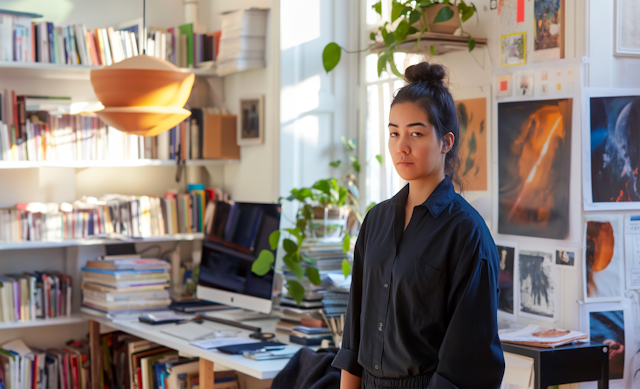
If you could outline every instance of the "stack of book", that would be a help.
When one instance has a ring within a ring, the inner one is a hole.
[[[217,60],[217,74],[221,76],[244,70],[255,68],[265,67],[266,29],[267,24],[268,10],[253,8],[249,9],[234,11],[223,14],[220,44]]]
[[[87,261],[86,266],[82,268],[83,274],[82,288],[83,292],[83,309],[95,310],[107,314],[148,311],[166,309],[171,302],[168,289],[169,285],[169,272],[170,266],[167,262],[157,259],[132,259],[120,257],[110,258],[106,256],[106,260]]]
[[[70,276],[52,271],[9,274],[0,277],[0,321],[4,322],[27,321],[67,316],[71,316],[72,286],[72,280]]]
[[[45,241],[55,241],[93,237],[120,239],[130,237],[150,237],[184,233],[203,233],[206,222],[206,203],[212,200],[220,200],[226,196],[222,191],[204,187],[200,185],[192,187],[188,194],[167,193],[164,198],[149,196],[136,196],[108,195],[99,200],[92,198],[72,203],[20,203],[11,208],[0,209],[0,242]]]
[[[154,28],[148,33],[147,40],[146,54],[170,62],[176,66],[185,68],[190,67],[206,67],[210,66],[212,62],[216,60],[217,45],[219,44],[220,32],[202,33],[194,30],[193,24],[189,23],[175,27],[167,28]]]
[[[90,356],[88,342],[84,341],[69,341],[64,348],[42,350],[27,346],[22,339],[16,339],[0,346],[0,374],[2,387],[6,388],[71,389],[87,389],[91,387],[90,376]]]
[[[315,328],[326,327],[326,325],[322,318],[322,314],[320,309],[312,309],[314,310],[296,308],[292,307],[281,306],[278,308],[280,311],[280,319],[276,326],[276,331],[286,335],[290,335],[294,327],[301,325],[307,327],[313,327]]]
[[[348,304],[349,296],[349,292],[337,291],[327,291],[323,295],[322,304],[323,302],[323,309],[327,317],[334,317],[336,318],[346,314]]]
[[[332,332],[329,328],[325,327],[310,327],[299,325],[292,328],[290,336],[290,342],[306,346],[319,346],[323,339],[332,340]]]

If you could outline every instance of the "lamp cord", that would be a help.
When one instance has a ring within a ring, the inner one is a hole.
[[[142,54],[146,54],[147,39],[146,32],[146,0],[143,0],[143,30],[141,33],[143,41],[142,44]]]

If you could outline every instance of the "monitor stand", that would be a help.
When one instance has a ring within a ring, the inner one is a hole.
[[[241,309],[231,309],[219,311],[206,312],[202,314],[203,319],[210,321],[232,326],[247,330],[254,332],[261,332],[261,328],[241,323],[241,321],[268,319],[270,316],[263,313]]]

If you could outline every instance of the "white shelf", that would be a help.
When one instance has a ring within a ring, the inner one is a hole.
[[[139,160],[132,160],[122,159],[120,160],[85,160],[63,161],[0,161],[0,169],[15,169],[34,168],[51,167],[74,168],[81,168],[104,167],[108,168],[121,167],[135,167],[158,166],[168,166],[166,167],[176,166],[176,161],[172,160],[143,159]],[[186,160],[186,166],[218,166],[236,163],[240,160],[222,159],[213,159],[209,160]]]
[[[57,318],[38,319],[29,321],[7,322],[0,322],[0,330],[46,326],[66,325],[85,322],[88,321],[86,317],[80,314],[72,314],[71,316],[55,317]]]
[[[120,239],[94,238],[77,239],[56,241],[34,241],[12,242],[0,242],[0,251],[9,250],[35,249],[48,248],[55,248],[75,246],[83,246],[102,245],[124,243],[140,243],[155,242],[178,241],[185,241],[200,240],[204,239],[204,234],[200,233],[194,233],[190,234],[181,234],[167,235],[144,238]]]
[[[70,80],[89,80],[91,70],[104,68],[103,66],[83,65],[70,65],[33,62],[18,62],[0,61],[0,78],[30,78],[47,79]],[[181,71],[195,74],[196,76],[209,77],[214,77],[217,75],[215,69],[182,68]]]

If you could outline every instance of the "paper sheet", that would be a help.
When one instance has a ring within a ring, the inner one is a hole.
[[[626,285],[627,289],[640,289],[640,215],[635,214],[633,215],[625,215],[625,249]]]
[[[243,344],[254,343],[258,341],[250,338],[242,337],[231,337],[229,338],[218,338],[202,340],[194,341],[189,344],[205,349],[212,349],[239,344]]]

